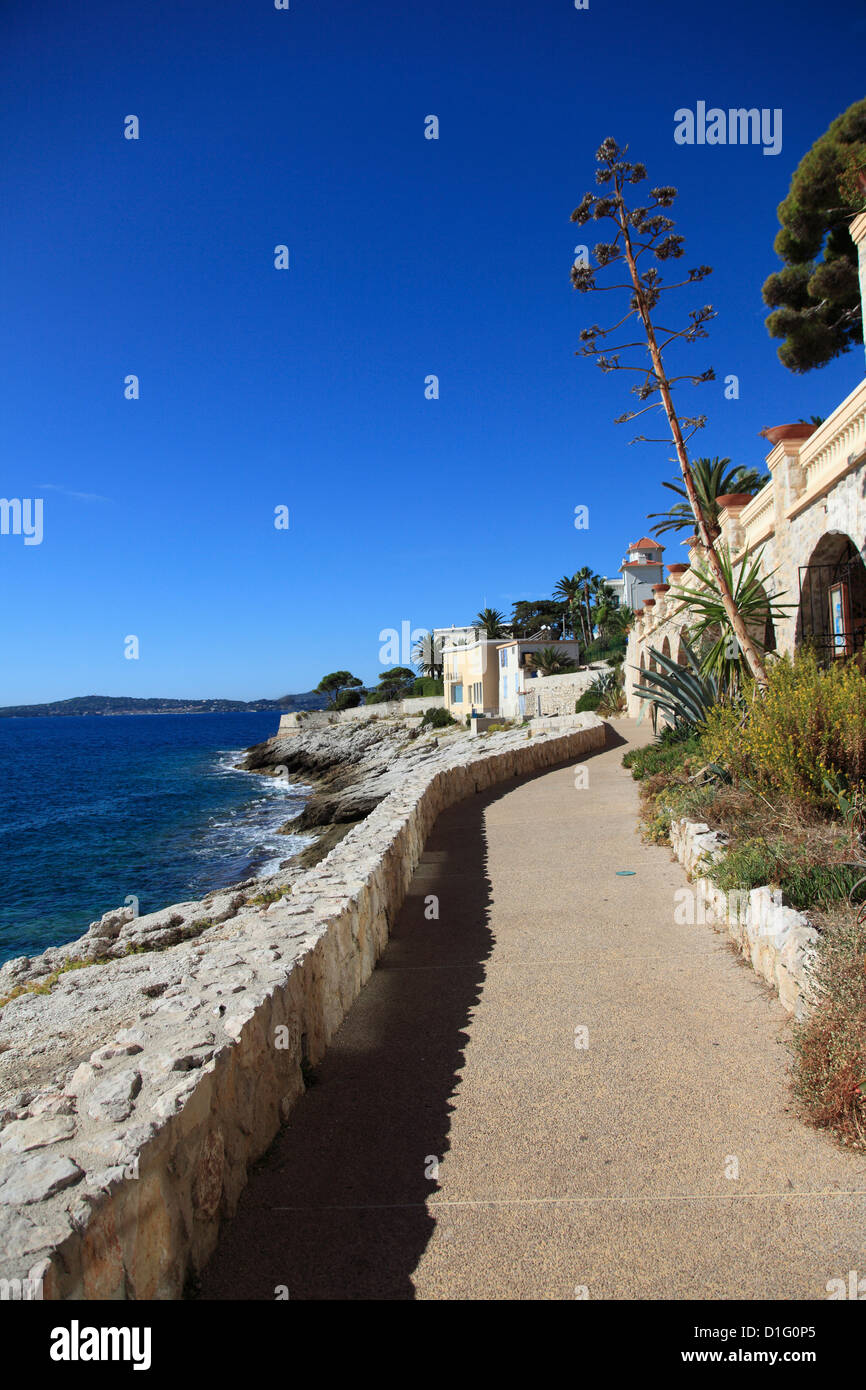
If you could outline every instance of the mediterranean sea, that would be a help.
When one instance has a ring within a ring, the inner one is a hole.
[[[304,791],[281,780],[234,770],[244,749],[277,733],[278,713],[238,713],[0,718],[0,963],[17,955],[33,955],[81,936],[93,921],[135,896],[140,916],[248,878],[274,872],[305,840],[277,834],[278,828],[303,808]]]

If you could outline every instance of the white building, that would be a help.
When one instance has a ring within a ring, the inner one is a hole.
[[[541,678],[533,666],[533,654],[551,645],[568,656],[576,667],[579,660],[579,642],[572,640],[534,639],[512,639],[498,644],[498,669],[499,673],[498,694],[499,715],[508,719],[519,719],[525,716],[525,698],[528,683]]]
[[[653,586],[664,583],[664,566],[662,558],[664,546],[646,536],[629,546],[628,553],[621,564],[622,588],[619,595],[621,603],[636,612],[641,609],[645,600],[653,598]]]

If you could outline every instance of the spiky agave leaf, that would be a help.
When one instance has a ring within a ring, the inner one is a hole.
[[[716,677],[702,673],[700,660],[689,644],[683,641],[682,645],[689,667],[684,667],[657,649],[650,649],[650,655],[662,669],[640,671],[641,683],[634,687],[634,694],[671,714],[676,722],[695,726],[703,723],[709,710],[719,700],[719,687]]]

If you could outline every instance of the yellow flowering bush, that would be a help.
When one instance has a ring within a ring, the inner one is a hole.
[[[812,653],[803,651],[792,661],[785,656],[768,667],[768,685],[762,695],[749,683],[744,691],[745,705],[716,706],[708,716],[702,742],[708,758],[725,766],[735,779],[745,778],[760,788],[811,801],[827,798],[823,779],[841,774],[852,788],[866,788],[866,681],[854,662],[839,660],[822,670]]]

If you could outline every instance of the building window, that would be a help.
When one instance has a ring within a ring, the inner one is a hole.
[[[502,685],[503,699],[508,699],[508,677],[506,674],[502,679]]]
[[[504,648],[500,650],[500,663],[501,667],[505,667],[507,665],[508,657],[508,649]]]
[[[462,682],[451,685],[451,704],[463,704],[463,686]]]

